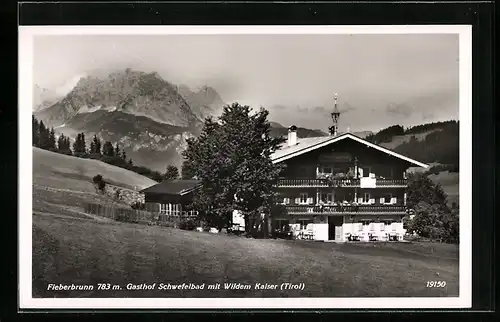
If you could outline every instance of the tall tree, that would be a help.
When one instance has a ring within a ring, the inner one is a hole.
[[[179,175],[179,172],[177,167],[173,165],[168,165],[166,169],[166,172],[164,176],[165,180],[171,180],[178,179]]]
[[[100,156],[101,154],[101,142],[97,135],[94,135],[90,145],[90,153],[96,155]]]
[[[112,143],[108,141],[106,141],[103,146],[103,155],[109,157],[115,157],[114,150]]]
[[[39,145],[39,125],[40,127],[38,120],[34,117],[36,116],[32,115],[32,145],[38,147]]]
[[[418,233],[421,237],[426,237],[448,242],[458,242],[458,207],[454,206],[450,209],[447,204],[447,196],[444,192],[440,184],[436,184],[424,173],[413,173],[408,176],[409,181],[407,191],[407,206],[414,212],[415,216],[412,220],[407,219],[409,231]]]
[[[50,145],[49,138],[50,134],[48,129],[43,122],[44,121],[40,121],[39,125],[39,129],[38,134],[39,132],[39,147],[43,149],[48,149]]]
[[[52,151],[56,151],[57,150],[56,145],[56,141],[55,132],[53,128],[51,128],[49,133],[48,144],[48,149]]]
[[[222,227],[230,224],[233,209],[242,211],[247,223],[246,225],[247,233],[253,227],[260,224],[261,213],[269,213],[274,203],[274,185],[283,166],[272,163],[270,156],[284,142],[284,138],[277,138],[269,136],[271,127],[267,119],[268,111],[261,109],[254,113],[250,107],[236,103],[224,107],[223,113],[217,122],[210,118],[206,118],[202,132],[199,137],[188,140],[188,146],[184,153],[184,160],[183,168],[202,181],[202,188],[196,193],[194,203],[197,208],[206,210],[205,220],[213,222]]]
[[[122,156],[121,155],[121,150],[119,146],[118,141],[115,145],[114,151],[114,155],[118,157]]]

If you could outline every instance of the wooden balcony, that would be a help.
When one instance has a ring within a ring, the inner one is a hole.
[[[317,179],[279,179],[277,187],[282,188],[310,188],[333,187],[359,187],[360,183],[359,179],[341,179],[337,180]]]
[[[385,214],[406,215],[406,207],[399,205],[360,205],[356,206],[350,205],[326,205],[322,206],[312,205],[288,205],[286,208],[287,213],[292,215],[327,215],[331,214],[344,215],[361,215],[359,214],[368,215]]]
[[[360,179],[337,179],[333,180],[325,179],[279,179],[278,182],[277,187],[282,188],[311,188],[334,187],[361,187]],[[407,186],[407,179],[375,179],[375,188],[403,188]]]

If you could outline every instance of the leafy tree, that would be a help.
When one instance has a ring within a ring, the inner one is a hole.
[[[126,150],[122,150],[121,154],[121,158],[124,160],[128,159],[127,158],[127,155],[125,151]]]
[[[438,205],[442,208],[447,208],[447,196],[444,192],[440,184],[436,184],[424,173],[409,173],[408,176],[407,201],[407,206],[410,208],[414,208],[419,202],[423,201],[431,205]]]
[[[407,206],[413,211],[415,216],[412,220],[408,220],[408,230],[416,233],[421,236],[448,242],[458,242],[459,234],[459,224],[458,207],[455,203],[451,209],[447,206],[447,197],[440,184],[436,184],[424,173],[415,173],[408,176],[409,181],[407,192]]]
[[[179,175],[179,172],[177,167],[173,165],[168,165],[166,169],[166,172],[164,176],[165,178],[165,180],[171,180],[178,179]]]
[[[272,163],[270,156],[284,142],[284,138],[276,138],[269,135],[271,127],[267,119],[268,111],[262,108],[254,114],[250,107],[236,103],[225,106],[221,116],[216,122],[211,118],[205,119],[204,126],[199,137],[188,140],[188,146],[183,155],[185,159],[183,168],[202,181],[202,188],[195,194],[194,201],[195,208],[204,210],[204,219],[212,222],[221,228],[230,224],[233,209],[241,210],[245,218],[247,231],[253,233],[252,228],[261,224],[261,213],[269,214],[271,208],[274,202],[274,185],[283,166]],[[264,221],[268,220],[267,216]]]

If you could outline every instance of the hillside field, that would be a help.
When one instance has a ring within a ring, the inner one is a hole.
[[[68,189],[78,191],[94,192],[95,190],[91,180],[96,174],[101,174],[108,183],[125,188],[141,190],[157,183],[148,178],[131,171],[107,164],[98,160],[84,159],[52,152],[33,147],[33,184],[62,189]]]

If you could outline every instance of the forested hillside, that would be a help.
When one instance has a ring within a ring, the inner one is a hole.
[[[399,125],[395,125],[382,130],[375,134],[367,137],[367,140],[377,144],[386,143],[390,142],[405,135],[408,139],[391,149],[394,151],[426,163],[438,163],[442,165],[430,169],[431,172],[446,170],[453,172],[458,172],[459,168],[459,121],[447,121],[445,122],[438,122],[425,124],[412,127],[406,129]],[[421,134],[426,133],[423,138]],[[420,135],[421,140],[416,137]]]

